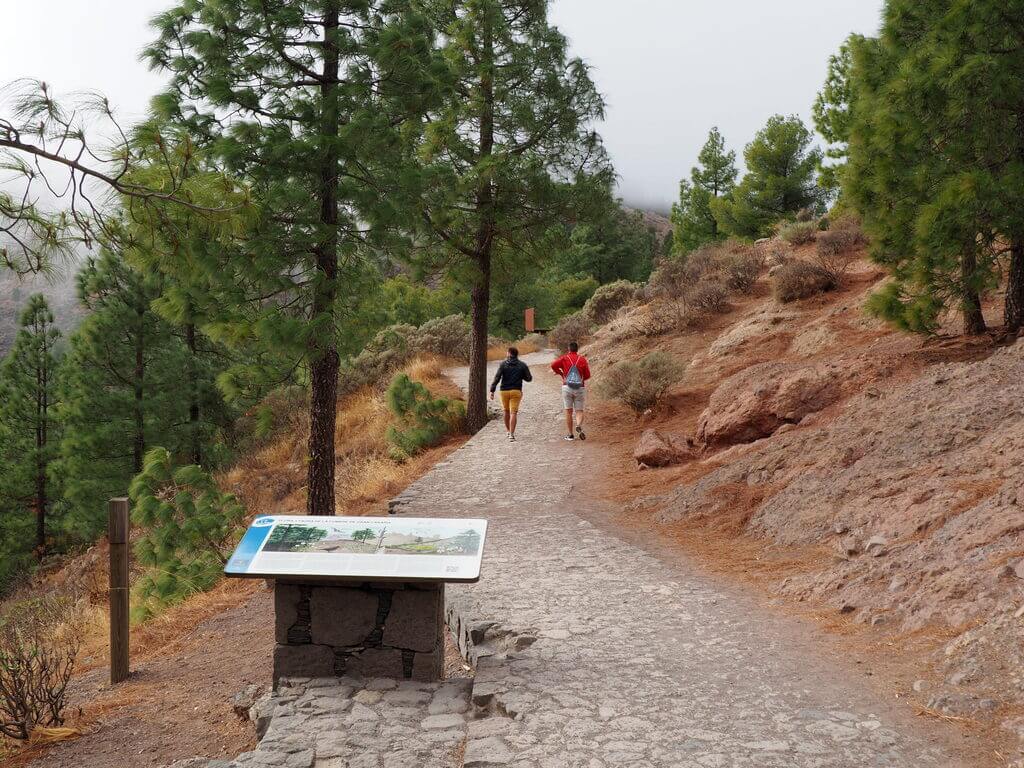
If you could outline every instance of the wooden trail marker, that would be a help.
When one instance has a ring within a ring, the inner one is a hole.
[[[128,544],[130,524],[129,519],[129,500],[125,498],[110,499],[109,508],[108,535],[110,552],[109,573],[110,655],[110,676],[111,684],[116,684],[128,678],[129,674],[129,567]]]

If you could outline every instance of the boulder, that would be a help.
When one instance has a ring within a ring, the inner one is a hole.
[[[664,467],[679,463],[692,455],[692,451],[686,440],[675,435],[666,434],[654,429],[647,429],[643,433],[633,453],[634,458],[640,466],[655,467]]]
[[[724,381],[712,395],[698,422],[698,443],[706,447],[747,443],[771,435],[785,423],[799,423],[803,418],[824,408],[838,400],[851,377],[849,367],[836,364],[799,364],[770,362],[751,366]]]

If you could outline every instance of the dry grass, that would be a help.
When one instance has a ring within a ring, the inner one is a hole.
[[[385,436],[392,419],[382,390],[364,388],[339,399],[336,429],[336,499],[339,514],[355,515],[379,511],[390,497],[399,492],[454,446],[461,444],[462,437],[454,437],[415,460],[400,464],[391,459]],[[306,443],[309,422],[303,419],[298,429],[282,434],[256,453],[242,460],[222,478],[222,484],[237,495],[252,514],[274,514],[303,513],[306,501]],[[436,356],[421,356],[411,361],[400,371],[426,386],[434,393],[448,397],[461,397],[461,393],[444,375],[444,368],[452,362]]]
[[[518,349],[521,356],[540,351],[541,347],[538,343],[530,339],[523,339],[506,345],[497,345],[491,346],[488,350],[488,361],[494,361],[506,359],[508,346],[514,346]]]

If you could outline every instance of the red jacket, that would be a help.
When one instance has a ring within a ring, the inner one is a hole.
[[[571,367],[575,364],[585,383],[591,376],[587,359],[583,356],[576,353],[569,352],[555,360],[551,365],[551,369],[562,377],[563,383]]]

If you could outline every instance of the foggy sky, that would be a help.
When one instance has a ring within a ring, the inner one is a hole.
[[[665,210],[677,196],[679,179],[688,173],[710,128],[716,124],[737,154],[772,114],[799,114],[810,124],[810,106],[824,79],[828,57],[851,32],[876,33],[883,0],[619,0],[553,0],[552,19],[570,39],[573,52],[593,66],[593,77],[608,103],[607,119],[600,127],[620,177],[620,193],[629,203]],[[159,91],[163,80],[138,61],[139,52],[154,36],[147,26],[148,19],[171,4],[173,0],[0,0],[0,85],[21,77],[45,78],[59,92],[95,90],[106,94],[124,119],[143,116],[151,96]]]

